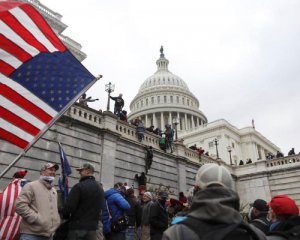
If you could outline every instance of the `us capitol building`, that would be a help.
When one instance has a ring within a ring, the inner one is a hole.
[[[223,119],[212,122],[208,122],[207,118],[200,108],[199,100],[189,89],[187,84],[179,77],[168,71],[169,62],[166,58],[162,47],[157,62],[157,71],[143,82],[137,94],[130,104],[129,120],[140,117],[148,128],[151,125],[164,129],[165,124],[172,124],[177,130],[178,139],[174,143],[174,153],[164,152],[159,147],[159,136],[146,131],[143,142],[137,141],[136,130],[134,126],[118,119],[115,115],[108,111],[100,112],[88,107],[75,103],[66,112],[3,177],[0,182],[0,191],[10,182],[14,172],[22,168],[28,170],[27,179],[31,181],[39,178],[41,166],[46,162],[54,162],[60,164],[60,158],[58,142],[62,145],[72,169],[78,167],[85,162],[89,162],[95,165],[95,178],[102,183],[105,189],[113,187],[114,182],[126,182],[137,189],[135,175],[145,171],[146,146],[151,146],[153,150],[153,162],[147,176],[147,188],[155,189],[162,185],[170,188],[176,197],[180,191],[186,192],[194,183],[196,174],[201,165],[207,163],[216,163],[225,166],[231,173],[235,183],[235,189],[238,193],[243,205],[253,202],[257,197],[268,201],[277,194],[288,194],[300,205],[300,156],[296,155],[266,160],[266,154],[270,152],[274,154],[280,149],[252,127],[238,129]],[[42,14],[62,41],[81,62],[86,56],[81,50],[81,45],[62,33],[67,26],[61,21],[61,15],[48,8],[37,0],[21,0],[32,4]],[[0,173],[22,152],[19,148],[5,141],[0,138]],[[204,155],[200,157],[197,152],[187,147],[195,144],[209,152],[209,156]],[[79,176],[74,169],[69,179],[70,187],[78,182]],[[239,161],[251,159],[252,163],[239,166]]]
[[[268,153],[275,155],[280,149],[252,127],[247,127],[240,129],[235,127],[223,119],[208,123],[207,118],[201,110],[199,110],[200,105],[196,96],[189,90],[188,85],[180,78],[168,70],[169,60],[165,58],[163,46],[160,48],[160,58],[156,61],[157,71],[143,82],[138,93],[132,101],[130,105],[130,113],[127,119],[132,120],[139,117],[147,127],[152,126],[157,127],[164,130],[166,124],[171,124],[177,131],[179,139],[184,139],[184,145],[189,146],[195,145],[203,148],[213,158],[221,158],[227,163],[237,165],[241,159],[245,164],[250,158],[252,162],[266,159]]]

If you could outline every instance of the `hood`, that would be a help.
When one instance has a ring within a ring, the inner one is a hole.
[[[191,208],[189,215],[198,219],[205,221],[211,221],[222,224],[223,223],[227,224],[234,223],[239,223],[243,220],[239,212],[239,198],[236,192],[233,191],[233,190],[221,187],[210,187],[203,190],[198,191],[194,196]]]
[[[113,188],[110,189],[105,192],[105,197],[106,199],[110,197],[112,195],[117,193],[121,194],[121,192]]]

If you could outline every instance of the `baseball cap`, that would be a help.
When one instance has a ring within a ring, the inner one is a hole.
[[[56,171],[60,168],[59,167],[58,164],[52,163],[46,163],[46,164],[42,166],[41,171],[45,171],[47,169],[54,167]]]
[[[268,206],[266,201],[261,199],[257,199],[252,203],[254,204],[249,204],[253,207],[260,211],[267,212],[268,212],[269,208],[269,206]]]
[[[233,187],[233,180],[231,175],[229,171],[224,167],[213,163],[208,163],[210,164],[205,164],[201,166],[196,175],[195,185],[199,186],[202,189],[204,189],[211,185],[216,184],[223,186],[223,187],[232,189]]]
[[[286,195],[278,195],[274,197],[273,197],[271,201],[268,204],[272,209],[275,214],[282,215],[289,215],[294,216],[292,215],[298,216],[299,214],[299,209],[296,204],[295,201]]]
[[[90,170],[92,172],[96,171],[95,170],[94,166],[92,164],[88,163],[83,163],[85,164],[82,164],[80,168],[76,168],[77,171],[82,171],[80,170],[86,169]]]
[[[22,178],[20,179],[24,178],[27,173],[27,170],[20,170],[16,172],[15,172],[13,176],[15,178]]]

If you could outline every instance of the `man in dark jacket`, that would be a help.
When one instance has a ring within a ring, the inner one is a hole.
[[[111,99],[115,101],[114,110],[114,114],[118,116],[119,118],[121,113],[123,106],[124,108],[124,101],[122,97],[123,95],[120,93],[118,97],[112,97],[110,96]]]
[[[168,197],[167,193],[163,191],[162,191],[158,193],[158,198],[152,205],[150,211],[150,232],[151,240],[161,240],[162,238],[163,233],[168,227],[168,214],[166,208],[166,201]]]
[[[96,231],[104,202],[104,193],[99,184],[95,180],[94,175],[94,166],[89,163],[84,163],[80,168],[76,169],[79,173],[81,177],[78,183],[74,186],[70,192],[69,196],[65,205],[62,211],[64,218],[69,219],[69,227],[68,240],[96,240]]]
[[[113,188],[110,189],[105,192],[106,206],[107,206],[104,211],[102,220],[103,224],[104,232],[107,239],[112,240],[121,240],[125,239],[125,231],[117,232],[113,232],[111,229],[111,224],[112,224],[117,221],[120,217],[124,216],[125,212],[130,209],[130,205],[129,204],[125,199],[122,192],[121,191],[123,187],[123,183],[116,183]]]
[[[261,199],[256,199],[252,205],[252,206],[250,209],[248,216],[248,223],[256,227],[262,231],[266,234],[269,232],[270,222],[267,217],[269,209],[269,207],[267,204],[267,202]]]
[[[239,198],[236,192],[232,191],[233,185],[233,181],[230,173],[225,167],[214,164],[206,164],[201,166],[196,176],[195,188],[196,192],[194,196],[190,212],[184,220],[174,225],[164,232],[162,240],[196,240],[200,239],[207,240],[236,240],[265,239],[264,233],[244,223],[242,218],[238,211],[239,209]]]
[[[135,233],[138,227],[140,226],[141,222],[141,206],[134,194],[134,190],[133,189],[128,187],[126,191],[125,198],[128,202],[131,208],[130,209],[126,211],[126,214],[129,218],[129,222],[128,226],[126,230],[126,240],[135,240]]]

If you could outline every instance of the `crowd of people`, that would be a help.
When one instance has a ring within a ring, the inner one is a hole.
[[[94,175],[94,166],[87,162],[77,169],[80,176],[79,183],[73,186],[66,201],[59,207],[58,202],[58,196],[53,184],[59,165],[48,163],[42,166],[39,179],[26,184],[17,197],[14,205],[16,214],[21,217],[20,234],[13,239],[28,240],[103,240],[119,240],[123,239],[130,240],[184,240],[213,239],[238,240],[251,239],[256,240],[267,239],[271,240],[288,239],[300,239],[300,222],[299,209],[293,199],[286,195],[276,195],[268,202],[262,199],[256,199],[251,205],[248,213],[244,218],[240,211],[240,202],[238,194],[234,190],[234,184],[231,174],[225,167],[215,164],[206,164],[200,167],[195,177],[194,187],[189,190],[187,196],[181,191],[177,197],[170,198],[168,191],[150,192],[144,187],[136,197],[134,188],[120,182],[116,183],[111,189],[104,191],[101,184],[96,181]],[[13,178],[23,178],[27,173],[19,171]]]

